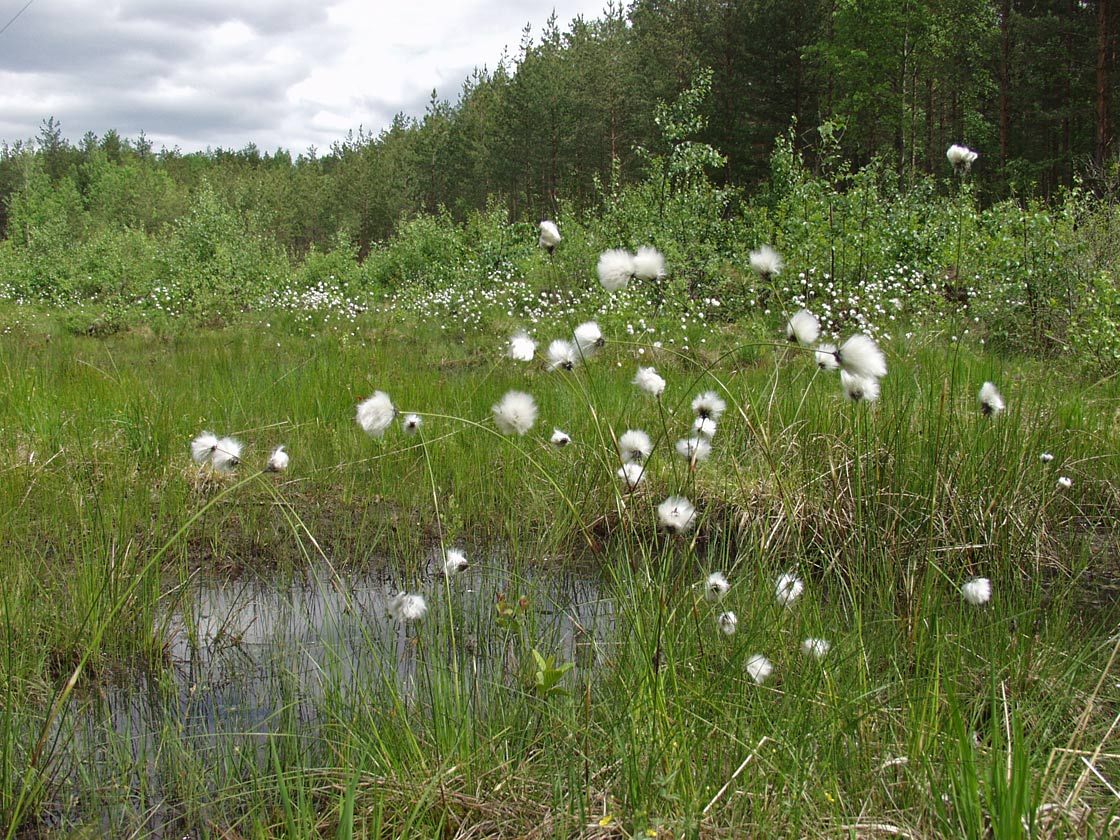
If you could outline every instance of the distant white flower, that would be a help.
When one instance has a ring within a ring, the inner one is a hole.
[[[821,343],[815,352],[815,359],[818,366],[821,370],[828,372],[837,370],[840,366],[837,356],[837,349],[835,345],[830,343]]]
[[[551,256],[556,246],[563,240],[557,226],[553,221],[543,219],[540,223],[539,247],[545,248]]]
[[[1062,489],[1067,489],[1071,488],[1073,483],[1071,478],[1065,476],[1060,476],[1057,482],[1058,487]]]
[[[357,410],[357,421],[366,433],[373,437],[381,437],[391,424],[397,412],[388,395],[381,391],[376,391],[373,395],[358,405]]]
[[[411,413],[405,415],[402,419],[402,428],[405,433],[409,435],[414,435],[418,433],[422,425],[423,421],[422,417],[416,414]]]
[[[571,437],[565,432],[557,428],[555,428],[550,440],[552,445],[558,448],[562,448],[568,446],[571,442]]]
[[[641,430],[628,430],[620,436],[619,441],[620,454],[624,462],[640,463],[650,456],[652,452],[652,443],[648,434]]]
[[[1049,452],[1044,452],[1040,454],[1039,458],[1042,463],[1051,463],[1054,459],[1054,455]]]
[[[996,386],[991,381],[985,381],[982,386],[979,393],[979,399],[982,415],[995,417],[1004,411],[1005,407],[1004,401]]]
[[[727,407],[725,402],[716,391],[706,391],[695,397],[691,404],[694,412],[698,417],[711,419],[718,422]]]
[[[811,656],[818,660],[827,655],[831,648],[831,644],[828,640],[810,637],[805,639],[801,645],[801,651],[804,656]]]
[[[753,654],[747,659],[745,667],[748,675],[755,683],[760,685],[766,681],[773,673],[773,665],[763,654]]]
[[[680,496],[670,496],[658,506],[658,515],[662,528],[671,534],[683,534],[690,530],[694,524],[695,516],[695,509],[687,498]]]
[[[956,172],[962,174],[969,171],[973,162],[978,158],[978,154],[970,149],[966,146],[954,144],[949,147],[946,153],[948,159]]]
[[[607,250],[601,254],[597,264],[597,271],[600,282],[604,289],[610,292],[615,292],[626,287],[635,274],[635,258],[628,251],[621,249]]]
[[[864,334],[854,334],[837,350],[837,360],[841,368],[852,374],[866,378],[882,379],[888,373],[884,355],[873,339]]]
[[[703,437],[695,436],[678,440],[675,446],[677,453],[683,458],[692,462],[699,462],[707,460],[710,456],[711,452],[711,445],[709,441]]]
[[[280,445],[272,452],[267,465],[266,470],[270,472],[280,472],[286,470],[289,464],[290,459],[288,454],[285,450],[284,445]]]
[[[663,392],[666,386],[666,381],[656,371],[654,367],[639,367],[637,373],[632,382],[642,390],[654,396],[660,396]]]
[[[697,416],[694,421],[693,426],[694,432],[700,437],[710,441],[714,436],[717,430],[717,424],[715,420],[710,417],[705,417]]]
[[[443,567],[443,574],[448,578],[453,577],[466,569],[469,564],[465,555],[460,549],[453,548],[447,550]]]
[[[721,572],[717,571],[710,574],[705,582],[704,589],[705,599],[711,603],[720,603],[729,591],[730,585],[726,577]]]
[[[212,464],[215,469],[222,472],[229,471],[241,463],[242,443],[234,438],[230,437],[223,437],[216,444],[211,457]]]
[[[191,441],[191,457],[196,463],[203,464],[210,460],[218,443],[218,437],[209,431],[204,431]]]
[[[533,360],[537,346],[535,341],[522,331],[517,333],[511,337],[507,354],[512,360],[528,362]]]
[[[763,278],[768,280],[774,278],[780,273],[784,266],[782,258],[770,245],[763,245],[757,250],[750,252],[749,257],[750,267]]]
[[[803,346],[810,346],[819,338],[820,330],[819,322],[816,316],[807,309],[801,309],[789,318],[787,325],[787,337],[789,341],[798,343]]]
[[[860,376],[841,369],[841,385],[846,397],[853,402],[874,402],[880,396],[880,385],[878,379]]]
[[[506,393],[500,402],[492,407],[496,425],[503,434],[512,434],[523,435],[530,430],[536,419],[538,410],[533,397],[526,393],[514,390]]]
[[[650,246],[640,246],[633,258],[633,272],[636,277],[643,280],[660,280],[667,275],[664,256],[656,249]]]
[[[625,484],[629,492],[634,490],[645,480],[645,467],[640,463],[631,461],[621,465],[616,474]]]
[[[738,620],[736,614],[730,610],[721,614],[717,619],[720,630],[726,635],[734,635],[737,630]]]
[[[550,370],[559,370],[572,371],[579,361],[579,354],[574,344],[564,339],[556,339],[550,343],[547,353],[548,362]]]
[[[776,597],[779,604],[785,607],[791,607],[801,595],[804,589],[804,581],[790,571],[779,576],[775,588]]]
[[[427,604],[422,594],[409,594],[402,591],[391,597],[388,602],[387,611],[392,619],[405,623],[417,621],[423,618],[427,611]]]
[[[982,605],[988,602],[991,596],[991,584],[989,579],[985,577],[976,577],[966,582],[962,587],[962,595],[965,601],[970,604],[976,606]]]
[[[575,344],[583,358],[589,359],[606,343],[599,326],[594,322],[586,322],[576,327],[574,332]]]

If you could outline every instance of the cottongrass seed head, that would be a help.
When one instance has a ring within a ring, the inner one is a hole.
[[[640,246],[633,258],[633,270],[636,277],[643,280],[650,281],[663,279],[667,273],[664,256],[656,249],[650,246]]]
[[[628,430],[620,436],[619,443],[620,455],[624,462],[640,463],[650,456],[652,452],[652,442],[649,436],[644,430]]]
[[[633,380],[633,384],[652,396],[658,397],[664,392],[666,385],[665,379],[658,374],[654,367],[642,367],[640,366]]]
[[[287,469],[289,465],[290,459],[284,445],[280,445],[271,453],[266,469],[269,472],[281,472]]]
[[[204,431],[191,441],[191,457],[196,463],[203,464],[210,460],[214,452],[219,440],[217,436],[208,431]]]
[[[621,249],[607,250],[601,254],[597,264],[597,272],[600,283],[605,290],[612,292],[624,289],[635,275],[635,258],[628,251]]]
[[[978,158],[978,153],[973,151],[964,145],[953,144],[948,149],[946,153],[947,158],[957,174],[963,174],[969,171],[973,162]]]
[[[223,437],[216,444],[211,457],[211,462],[214,469],[220,472],[227,472],[232,470],[241,463],[242,443],[233,437]]]
[[[756,684],[760,685],[766,681],[773,673],[773,666],[770,660],[763,655],[757,653],[752,655],[746,660],[745,667],[747,674]]]
[[[764,279],[770,280],[780,274],[784,266],[782,256],[769,245],[764,245],[749,254],[749,262],[751,269]]]
[[[837,356],[837,349],[835,345],[830,343],[821,343],[815,351],[815,360],[819,369],[826,372],[830,372],[839,369],[840,365]]]
[[[542,220],[539,226],[540,231],[538,245],[543,248],[551,255],[556,246],[563,240],[557,226],[552,220]]]
[[[803,346],[809,346],[816,342],[820,334],[820,326],[817,317],[807,309],[801,309],[788,319],[787,326],[787,339]]]
[[[516,361],[528,362],[533,360],[536,350],[536,342],[526,333],[522,331],[512,336],[509,342],[509,346],[507,352],[508,357]]]
[[[554,427],[554,431],[550,439],[550,443],[557,448],[562,448],[571,444],[572,440],[570,436],[566,432]]]
[[[519,391],[513,390],[506,393],[500,402],[492,407],[496,425],[500,432],[508,435],[513,434],[524,435],[531,429],[537,417],[538,410],[532,395]]]
[[[1042,463],[1047,464],[1053,461],[1055,456],[1049,452],[1044,452],[1040,454],[1039,458]]]
[[[426,615],[428,607],[425,598],[420,594],[410,594],[402,591],[391,597],[388,602],[387,611],[391,618],[402,623],[410,623],[420,620]]]
[[[385,392],[376,391],[373,395],[357,405],[357,422],[366,433],[372,437],[381,437],[391,424],[395,417],[397,412],[390,398]]]
[[[689,500],[682,496],[669,496],[658,507],[658,515],[661,526],[665,531],[671,534],[683,534],[688,532],[693,526],[695,522],[695,509]]]
[[[410,413],[403,416],[402,421],[402,428],[406,435],[416,435],[420,430],[424,420],[418,414]]]
[[[697,417],[712,420],[718,422],[726,410],[727,404],[716,391],[706,391],[696,396],[693,400],[691,406],[693,411]]]
[[[839,366],[853,375],[868,378],[880,379],[886,376],[887,368],[884,354],[872,338],[862,333],[857,333],[844,342],[837,352],[837,359]]]
[[[638,488],[645,479],[645,468],[640,462],[626,462],[620,466],[616,473],[619,478],[625,485],[627,490],[631,492]]]
[[[597,323],[590,321],[581,324],[574,329],[574,342],[579,354],[587,360],[605,345],[605,339]]]
[[[776,597],[780,605],[784,607],[791,607],[798,599],[804,590],[804,581],[792,572],[786,572],[778,577],[775,588]]]
[[[727,611],[720,614],[717,620],[719,628],[724,635],[730,636],[736,634],[738,623],[737,615],[732,611]]]
[[[1060,476],[1057,481],[1058,488],[1065,490],[1071,488],[1073,483],[1071,478],[1067,476]]]
[[[713,439],[717,429],[717,423],[713,418],[697,416],[694,421],[693,426],[693,431],[700,437],[710,441]]]
[[[853,402],[875,402],[880,395],[880,381],[871,377],[865,377],[850,373],[842,368],[840,376],[842,389],[846,398]]]
[[[695,463],[706,461],[711,456],[711,444],[708,439],[700,436],[695,436],[678,440],[675,446],[677,452],[681,457],[690,462]]]
[[[988,602],[991,597],[991,584],[989,579],[985,577],[975,577],[966,582],[961,588],[962,596],[966,602],[974,606],[979,606]]]
[[[551,342],[547,351],[549,370],[559,370],[572,371],[578,363],[580,358],[578,350],[573,343],[564,339],[556,339]]]
[[[452,548],[447,550],[442,570],[445,577],[450,578],[456,576],[467,568],[469,564],[464,552],[456,548]]]
[[[729,591],[730,586],[729,582],[722,572],[717,571],[711,573],[707,578],[704,585],[704,595],[706,600],[710,603],[720,603]]]
[[[828,640],[810,637],[805,639],[801,644],[801,652],[804,656],[813,658],[820,660],[827,655],[831,648],[831,644]]]
[[[982,415],[990,417],[996,417],[1004,411],[1005,407],[1005,403],[997,387],[990,380],[983,383],[979,393],[979,401]]]

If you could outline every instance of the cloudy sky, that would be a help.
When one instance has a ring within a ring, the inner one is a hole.
[[[43,120],[53,115],[72,142],[90,129],[100,136],[110,128],[131,139],[143,131],[154,144],[187,152],[219,147],[239,149],[253,142],[264,152],[282,147],[298,154],[313,145],[322,150],[360,125],[377,133],[399,112],[421,116],[434,87],[442,98],[456,101],[463,81],[476,66],[494,69],[506,47],[510,56],[516,55],[524,26],[530,24],[535,38],[554,9],[562,32],[573,18],[598,19],[607,0],[332,0],[69,0],[0,0],[0,71],[0,142],[36,137]]]

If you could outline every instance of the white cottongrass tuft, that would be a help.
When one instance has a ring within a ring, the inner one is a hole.
[[[381,437],[391,424],[397,413],[390,398],[385,392],[378,391],[357,406],[357,422],[367,434],[373,437]]]
[[[755,653],[747,659],[745,666],[748,675],[755,683],[760,685],[766,681],[773,673],[773,665],[764,655]]]
[[[597,323],[590,321],[578,325],[574,332],[575,345],[583,358],[590,359],[605,343],[605,339]]]
[[[1039,457],[1040,461],[1045,464],[1054,461],[1054,455],[1049,452],[1042,452]]]
[[[693,426],[693,430],[698,436],[707,440],[711,441],[717,430],[717,423],[713,418],[697,416],[694,421]]]
[[[466,569],[469,564],[464,552],[458,548],[447,549],[442,571],[445,577],[449,578],[453,577]]]
[[[816,659],[819,660],[826,656],[831,649],[831,644],[828,640],[810,637],[805,639],[801,644],[801,653],[805,656],[811,656]]]
[[[405,623],[415,622],[423,618],[426,614],[428,607],[422,594],[409,594],[402,591],[391,597],[388,602],[387,611],[392,619]]]
[[[985,577],[975,577],[968,581],[963,585],[961,590],[964,600],[971,605],[978,606],[985,604],[991,599],[991,584],[989,579]]]
[[[757,250],[750,252],[749,257],[750,268],[763,278],[768,280],[774,278],[780,273],[784,266],[782,258],[778,252],[768,245],[763,245]]]
[[[878,379],[852,374],[842,369],[840,374],[841,386],[846,397],[853,402],[873,402],[877,400],[880,394],[880,385]]]
[[[667,273],[664,256],[656,249],[650,246],[640,246],[633,258],[633,271],[635,276],[640,279],[649,281],[663,279]]]
[[[557,448],[562,448],[571,444],[572,440],[570,436],[566,432],[554,427],[554,431],[550,439],[550,443]]]
[[[1057,486],[1061,489],[1067,489],[1071,488],[1073,483],[1071,478],[1064,476],[1060,476],[1057,481]]]
[[[211,457],[211,462],[215,470],[223,472],[230,471],[241,463],[242,443],[233,437],[223,437],[216,444]]]
[[[191,441],[191,457],[196,463],[203,464],[210,460],[218,443],[218,437],[209,431],[204,431]]]
[[[711,573],[707,578],[704,585],[704,595],[706,600],[711,603],[720,603],[729,591],[730,586],[729,582],[722,572],[717,571]]]
[[[408,413],[402,419],[402,428],[405,433],[409,435],[416,435],[422,426],[423,420],[419,415],[412,413]]]
[[[563,240],[557,226],[553,221],[548,220],[544,220],[540,222],[539,246],[547,250],[550,255],[558,244]]]
[[[682,496],[669,496],[658,507],[658,516],[662,528],[671,534],[683,534],[689,531],[694,524],[695,516],[695,509],[689,500]]]
[[[736,614],[730,610],[719,615],[717,620],[720,630],[726,635],[730,636],[735,634],[737,630],[738,620]]]
[[[837,351],[837,359],[839,366],[851,374],[867,378],[881,379],[888,373],[884,354],[873,339],[861,332],[850,337]]]
[[[979,400],[982,414],[985,416],[996,417],[1005,410],[1005,404],[1003,398],[995,385],[990,380],[983,383],[979,393]]]
[[[829,372],[837,370],[840,366],[837,356],[837,349],[835,345],[830,343],[824,343],[819,345],[815,353],[815,359],[818,367],[823,371]]]
[[[795,342],[803,346],[808,346],[815,343],[820,334],[820,326],[817,317],[807,309],[801,309],[789,318],[787,325],[787,337],[790,342]]]
[[[710,419],[717,422],[726,410],[727,406],[725,401],[714,391],[705,391],[693,399],[691,406],[697,417]]]
[[[635,490],[645,480],[645,467],[640,463],[631,461],[623,464],[617,471],[617,475],[624,483],[629,491]]]
[[[666,381],[656,371],[654,367],[639,367],[636,375],[633,380],[633,384],[637,386],[642,390],[658,398],[664,392],[666,385]]]
[[[549,369],[571,371],[578,364],[580,356],[576,347],[573,343],[564,339],[556,339],[551,342],[548,348],[547,355]]]
[[[271,454],[265,471],[274,472],[280,472],[286,470],[289,464],[290,459],[284,445],[279,445]]]
[[[507,354],[512,360],[528,362],[533,360],[536,350],[536,342],[526,333],[522,331],[512,336],[510,340]]]
[[[792,607],[804,590],[804,581],[792,572],[787,572],[779,576],[775,588],[776,597],[779,604],[785,607]]]
[[[691,462],[699,462],[707,460],[710,456],[711,452],[711,444],[705,437],[695,436],[678,440],[675,446],[677,453],[683,458]]]
[[[948,149],[946,153],[947,158],[957,173],[964,173],[969,171],[973,162],[978,158],[978,154],[970,149],[966,146],[962,145],[953,144]]]
[[[523,392],[514,390],[506,393],[500,402],[492,407],[495,422],[500,432],[507,435],[511,434],[524,435],[531,429],[537,417],[538,409],[532,396]]]
[[[624,462],[640,463],[650,456],[652,452],[652,443],[648,434],[641,430],[628,430],[619,437],[620,454]]]
[[[625,288],[635,274],[635,258],[628,251],[621,249],[607,250],[601,254],[597,264],[597,271],[600,283],[608,292],[614,292]]]

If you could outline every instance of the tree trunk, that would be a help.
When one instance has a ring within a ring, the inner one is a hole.
[[[1110,85],[1110,79],[1114,53],[1112,34],[1112,0],[1098,0],[1098,42],[1096,76],[1096,138],[1094,160],[1098,167],[1103,167],[1110,156],[1112,143],[1111,104],[1112,91]]]

